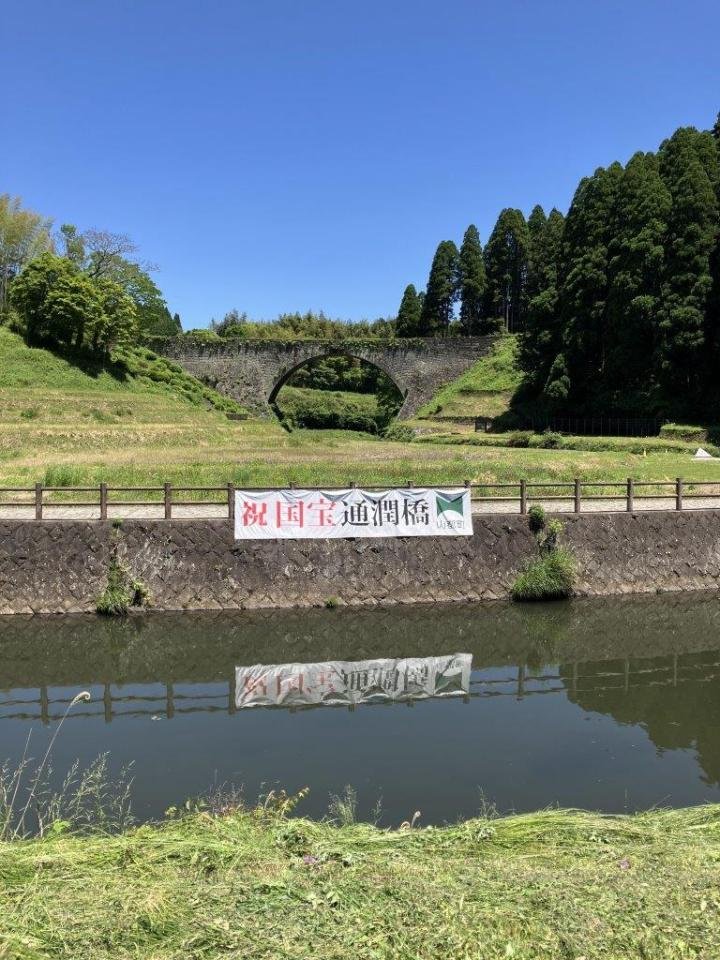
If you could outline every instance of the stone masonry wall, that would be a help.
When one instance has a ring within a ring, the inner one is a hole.
[[[350,356],[376,365],[392,379],[404,397],[398,419],[409,418],[442,387],[456,379],[490,350],[496,337],[422,338],[386,341],[358,340],[351,341],[311,340],[275,341],[232,340],[221,342],[194,341],[185,337],[154,340],[151,345],[154,350],[179,364],[192,375],[243,404],[256,413],[267,414],[277,392],[292,372],[312,359],[336,355]]]
[[[505,598],[520,567],[535,549],[525,518],[514,515],[475,516],[473,537],[333,540],[235,541],[229,520],[126,520],[118,530],[108,521],[0,521],[0,613],[92,611],[104,587],[113,546],[130,570],[149,587],[153,606],[160,609],[205,609],[319,606],[333,596],[349,604],[378,604],[496,599]],[[720,511],[567,516],[564,540],[576,556],[578,573],[577,594],[588,595],[715,588],[720,581]]]

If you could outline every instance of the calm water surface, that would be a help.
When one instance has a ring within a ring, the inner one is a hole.
[[[502,811],[534,809],[552,804],[619,811],[720,800],[720,599],[706,595],[587,600],[527,607],[505,604],[354,610],[150,615],[117,622],[90,617],[0,618],[0,760],[18,761],[30,731],[33,756],[39,755],[71,696],[84,688],[92,693],[92,703],[76,705],[63,727],[54,752],[54,768],[61,773],[77,758],[86,763],[107,750],[114,768],[134,763],[134,814],[140,819],[159,817],[167,807],[225,782],[241,784],[250,802],[271,786],[312,789],[299,812],[318,817],[327,811],[329,797],[351,783],[358,793],[360,815],[367,817],[381,798],[384,823],[396,824],[420,809],[423,824],[476,815],[484,798]],[[402,703],[296,709],[235,706],[237,666],[405,657],[424,658],[459,653],[473,656],[467,695]]]

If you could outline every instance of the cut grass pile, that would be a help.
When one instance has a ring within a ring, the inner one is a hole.
[[[334,958],[440,958],[620,960],[687,960],[720,956],[720,805],[619,817],[560,810],[494,819],[477,819],[442,828],[383,830],[357,823],[343,826],[283,818],[265,811],[237,812],[221,818],[200,814],[114,836],[51,836],[46,839],[0,844],[0,957],[27,960],[154,958]]]
[[[522,381],[522,374],[517,365],[517,338],[510,335],[499,338],[492,352],[480,360],[469,370],[452,383],[442,388],[431,401],[420,409],[417,415],[418,419],[484,417],[494,418],[508,411],[510,400]]]

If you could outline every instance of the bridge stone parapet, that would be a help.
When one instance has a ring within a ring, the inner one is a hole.
[[[278,392],[294,371],[313,359],[342,355],[368,362],[380,368],[396,384],[404,399],[399,415],[400,420],[411,417],[442,387],[454,380],[490,351],[496,336],[373,340],[235,340],[211,342],[182,337],[154,340],[149,346],[160,355],[173,360],[194,376],[258,414],[267,414]]]

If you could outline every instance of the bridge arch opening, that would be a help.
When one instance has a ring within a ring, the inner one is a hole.
[[[378,435],[395,419],[406,397],[391,376],[377,364],[345,352],[334,352],[304,360],[285,373],[274,386],[269,398],[270,406],[286,429],[333,429],[354,430]]]

